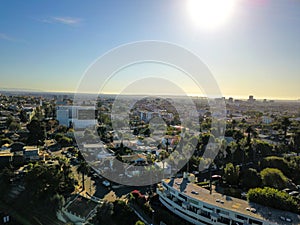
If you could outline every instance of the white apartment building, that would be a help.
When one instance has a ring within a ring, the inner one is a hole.
[[[71,123],[75,129],[83,129],[97,125],[97,122],[95,114],[96,114],[95,107],[93,106],[58,106],[57,109],[57,121],[58,119],[60,125],[70,126]]]

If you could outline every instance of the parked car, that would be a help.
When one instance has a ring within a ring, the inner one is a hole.
[[[110,186],[110,182],[106,180],[105,179],[102,183],[104,186],[109,187]]]

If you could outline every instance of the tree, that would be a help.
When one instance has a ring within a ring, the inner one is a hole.
[[[53,211],[54,212],[55,212],[63,207],[65,203],[65,200],[63,196],[59,194],[56,194],[50,198],[50,202],[51,202],[50,206]]]
[[[244,138],[244,137],[243,133],[239,130],[234,130],[233,137],[236,141],[237,143],[238,145],[240,141],[240,140]]]
[[[271,168],[267,168],[263,170],[260,173],[262,179],[262,183],[264,186],[271,187],[278,189],[281,189],[279,190],[286,188],[289,182],[288,183],[288,178],[284,176],[284,175],[279,169]]]
[[[284,117],[282,121],[282,126],[284,133],[284,143],[286,143],[287,132],[288,128],[289,127],[291,123],[288,117]]]
[[[231,123],[233,131],[234,129],[235,131],[236,124],[237,126],[237,122],[234,118]]]
[[[4,181],[4,183],[9,183],[10,179],[14,177],[14,171],[12,166],[7,166],[9,167],[6,167],[2,170],[0,174]]]
[[[66,147],[71,146],[73,141],[72,140],[71,138],[64,136],[60,139],[59,143],[60,143],[62,147]]]
[[[58,161],[58,165],[61,172],[62,170],[64,177],[65,181],[68,182],[68,180],[71,174],[72,173],[70,164],[68,159],[64,158],[59,158]]]
[[[61,125],[58,126],[56,131],[59,133],[66,133],[68,129],[67,126]]]
[[[253,129],[250,125],[246,130],[247,136],[247,146],[250,146],[251,140],[251,133],[253,133]]]
[[[286,176],[290,177],[292,174],[292,170],[290,168],[289,162],[285,159],[282,157],[272,156],[271,156],[264,158],[261,162],[260,166],[262,167],[260,168],[274,168],[278,169],[283,172]]]
[[[40,163],[30,164],[28,168],[28,172],[25,177],[25,186],[34,201],[43,201],[46,205],[51,203],[51,198],[56,194],[63,195],[68,195],[74,191],[74,187],[75,181],[68,172],[69,176],[65,178],[63,169],[58,165],[51,165]]]
[[[88,174],[90,170],[90,168],[86,162],[87,161],[81,161],[77,169],[77,173],[78,172],[82,174],[82,191],[86,190],[85,189],[85,181],[84,183],[85,179],[84,178],[85,174]]]
[[[11,122],[8,128],[10,131],[16,131],[20,129],[21,128],[20,124],[14,121],[12,122]]]
[[[266,142],[262,141],[255,141],[257,142],[256,147],[256,151],[261,157],[265,157],[270,155],[272,154],[273,146],[270,144]]]
[[[6,126],[9,127],[10,125],[14,120],[13,115],[12,117],[11,115],[7,117],[6,122]]]
[[[89,143],[94,143],[98,141],[99,141],[99,139],[91,130],[87,129],[84,131],[84,134],[83,141]]]
[[[235,166],[231,163],[228,163],[224,169],[224,177],[227,183],[233,185],[237,185],[239,180],[240,169],[239,166]]]
[[[42,143],[45,137],[44,127],[42,125],[40,121],[33,119],[35,120],[31,120],[31,122],[27,124],[27,129],[29,130],[29,134],[28,139],[27,141],[29,145],[37,145]]]
[[[27,114],[25,110],[22,110],[20,113],[20,118],[21,122],[25,123],[29,121],[28,120]]]
[[[120,200],[116,200],[113,204],[114,204],[114,212],[112,216],[113,216],[114,221],[118,224],[134,224],[136,221],[137,220],[135,215],[132,209],[127,205],[125,201]]]
[[[96,215],[95,220],[93,224],[109,224],[113,225],[122,224],[127,225],[131,224],[135,224],[138,220],[137,216],[135,214],[132,209],[131,209],[127,203],[121,200],[117,200],[113,202],[106,202],[106,201],[99,207]]]
[[[112,216],[114,212],[114,206],[112,202],[108,202],[106,201],[98,208],[96,216],[97,222],[97,224],[112,224]]]
[[[7,138],[3,138],[1,139],[0,140],[0,146],[4,145],[5,144],[9,144],[9,145],[13,143],[13,141],[11,139]]]
[[[257,169],[250,168],[248,169],[242,173],[241,180],[242,186],[248,189],[251,188],[259,187],[261,184],[262,183],[260,175],[256,170]]]
[[[247,194],[247,197],[248,201],[256,202],[257,203],[274,208],[280,209],[285,211],[287,210],[292,212],[299,213],[299,206],[295,200],[288,193],[272,188],[267,187],[263,188],[260,188],[250,189]]]
[[[293,138],[294,145],[294,149],[299,155],[300,151],[300,130],[296,131]]]

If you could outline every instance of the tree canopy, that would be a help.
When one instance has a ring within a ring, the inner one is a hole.
[[[239,166],[235,166],[231,163],[228,163],[224,169],[224,177],[227,183],[233,185],[237,185],[239,180],[240,169]]]
[[[248,201],[256,202],[257,203],[278,209],[291,211],[297,213],[299,213],[299,206],[298,206],[296,201],[288,194],[286,192],[280,191],[276,189],[268,187],[264,187],[266,188],[260,188],[250,189],[247,194]]]
[[[271,187],[278,189],[285,189],[283,188],[287,187],[288,183],[289,182],[287,177],[278,169],[274,168],[267,168],[263,170],[260,173],[262,179],[262,183],[264,186]]]

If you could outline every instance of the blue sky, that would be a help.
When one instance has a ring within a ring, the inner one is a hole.
[[[300,99],[300,28],[300,0],[237,0],[236,6],[231,17],[224,25],[212,30],[199,28],[192,23],[188,14],[185,0],[150,0],[70,1],[17,1],[13,0],[7,1],[1,0],[0,5],[0,66],[1,88],[21,88],[51,91],[75,91],[78,84],[85,71],[94,60],[111,49],[125,43],[144,40],[162,40],[180,45],[196,53],[200,58],[210,69],[218,83],[222,92],[226,96],[247,96],[251,94],[259,98]],[[126,80],[126,74],[119,78]],[[188,83],[183,89],[189,89]]]

